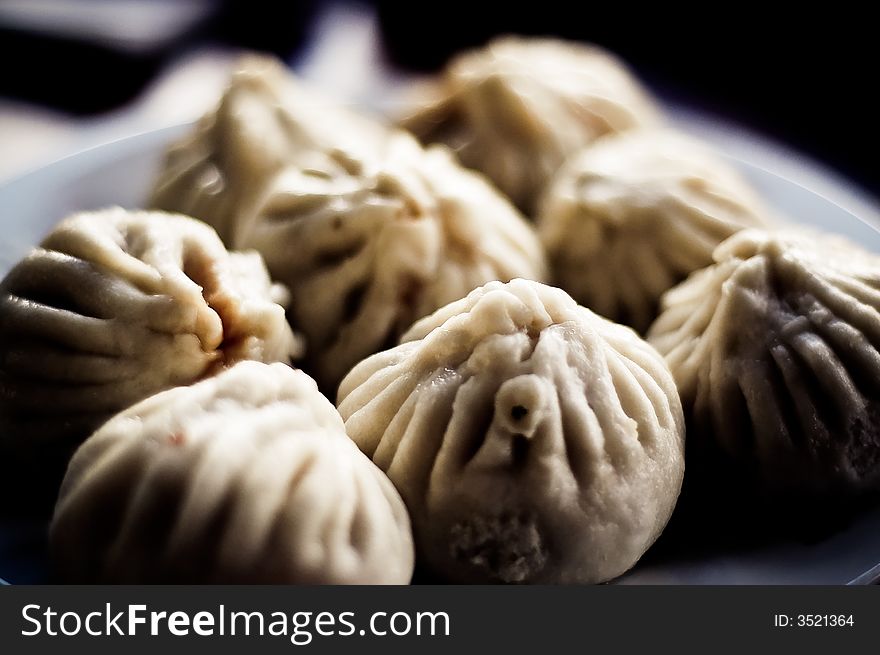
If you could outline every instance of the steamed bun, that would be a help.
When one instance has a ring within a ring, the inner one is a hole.
[[[20,470],[32,467],[56,476],[75,447],[113,414],[162,389],[193,382],[239,360],[287,361],[299,347],[284,317],[284,288],[271,284],[261,258],[255,253],[229,253],[211,228],[186,216],[113,209],[77,214],[61,222],[44,241],[12,269],[0,285],[0,452]]]
[[[68,580],[78,582],[259,583],[292,584],[408,583],[412,573],[413,549],[409,521],[403,503],[387,478],[347,439],[341,418],[309,377],[284,365],[244,362],[196,385],[164,391],[114,417],[82,445],[69,465],[51,527],[51,549],[58,571]]]
[[[455,150],[464,165],[482,171],[523,210],[530,213],[551,177],[569,155],[592,143],[598,137],[660,122],[659,110],[622,63],[611,54],[596,47],[550,39],[504,37],[491,42],[488,46],[455,57],[439,79],[416,94],[418,99],[400,123],[426,143],[442,142]]]
[[[379,146],[385,139],[386,131],[383,127],[339,107],[294,78],[280,61],[267,56],[249,55],[240,60],[217,107],[203,116],[194,129],[172,145],[167,152],[153,188],[150,206],[193,216],[211,224],[228,247],[239,247],[238,228],[267,183],[293,156],[309,158],[310,154],[299,152],[303,145],[312,143],[339,144],[369,150]]]
[[[674,508],[682,480],[684,431],[681,408],[674,382],[661,356],[629,328],[614,324],[579,306],[563,291],[519,278],[507,284],[491,282],[415,324],[402,338],[401,345],[368,358],[353,369],[340,385],[338,406],[350,437],[390,476],[410,510],[418,552],[428,570],[451,580],[467,582],[590,583],[611,579],[629,569],[661,533]]]
[[[663,296],[662,313],[650,330],[649,339],[665,356],[680,389],[696,451],[707,462],[727,462],[742,477],[769,491],[803,496],[853,494],[880,489],[880,258],[840,239],[807,231],[769,232],[751,229],[734,235],[716,248],[714,265],[696,273]]]
[[[341,165],[329,161],[324,168],[291,166],[278,176],[264,198],[243,243],[262,253],[272,274],[291,288],[290,321],[305,335],[309,346],[304,366],[331,393],[352,366],[368,355],[396,344],[400,335],[415,321],[489,281],[525,277],[542,280],[546,274],[542,249],[533,231],[512,206],[477,175],[460,168],[442,147],[424,152],[410,137],[397,133],[375,156]]]
[[[692,272],[711,263],[714,247],[739,229],[767,225],[768,212],[739,174],[698,141],[670,130],[637,130],[603,139],[570,159],[555,177],[542,201],[537,221],[539,232],[551,263],[555,282],[571,294],[576,301],[611,319],[625,323],[643,332],[655,317],[660,295]]]

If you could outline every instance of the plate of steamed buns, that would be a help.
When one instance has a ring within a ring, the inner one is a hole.
[[[5,236],[0,247],[0,575],[12,582],[349,584],[842,583],[873,581],[880,549],[880,231],[821,196],[758,167],[732,159],[685,131],[615,55],[586,44],[508,37],[455,57],[437,77],[408,89],[396,115],[376,118],[327,99],[270,56],[248,55],[238,63],[218,104],[195,123],[143,134],[75,155],[0,187]]]

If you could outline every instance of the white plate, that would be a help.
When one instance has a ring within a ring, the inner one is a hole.
[[[0,277],[5,273],[62,218],[75,210],[92,209],[115,204],[132,208],[142,206],[166,144],[189,127],[176,126],[127,138],[74,155],[0,186],[0,219],[2,226],[0,249]],[[740,552],[712,552],[678,561],[656,561],[650,558],[621,579],[623,583],[769,584],[792,583],[815,584],[837,584],[870,582],[880,575],[880,507],[864,514],[846,528],[817,543],[806,544],[793,541],[768,543]],[[732,161],[772,205],[793,220],[848,236],[870,250],[880,252],[880,231],[819,194],[759,166],[738,159]],[[46,581],[44,524],[0,521],[0,577],[15,583]]]

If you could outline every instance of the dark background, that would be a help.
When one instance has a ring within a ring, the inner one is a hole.
[[[359,3],[377,8],[388,61],[404,70],[433,71],[458,49],[482,44],[493,35],[509,32],[560,36],[591,41],[611,49],[627,60],[656,92],[667,98],[685,102],[740,122],[810,154],[880,195],[880,167],[878,163],[878,24],[867,9],[855,10],[839,3],[801,4],[784,11],[773,3],[709,3],[698,5],[557,2],[487,3],[446,0],[439,2],[394,2],[377,0]],[[7,27],[0,17],[0,95],[19,98],[82,115],[104,112],[130,101],[172,58],[201,43],[220,43],[272,51],[293,62],[306,41],[313,17],[330,3],[325,0],[292,0],[276,2],[232,0],[200,0],[200,20],[157,37],[152,45],[132,52],[92,41]],[[71,3],[99,3],[113,0],[67,0]],[[143,0],[161,5],[171,0]]]

